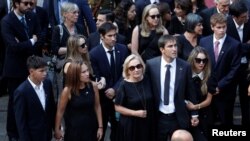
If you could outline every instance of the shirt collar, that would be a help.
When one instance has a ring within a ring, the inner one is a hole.
[[[40,85],[36,85],[36,84],[32,82],[32,81],[28,76],[28,80],[34,89],[39,89],[39,91],[42,87],[43,89],[43,82],[40,83]]]
[[[244,26],[244,24],[240,25],[239,26],[235,20],[234,18],[233,20],[236,27],[236,29],[238,29],[243,30]]]
[[[162,66],[166,67],[164,66],[168,65],[172,65],[170,66],[175,68],[176,66],[176,58],[170,63],[166,62],[164,58],[163,57],[162,55],[161,60],[162,64],[161,62]]]
[[[105,51],[106,52],[110,51],[103,43],[102,45]],[[114,52],[115,48],[113,46],[111,50],[113,50]]]
[[[20,21],[22,18],[23,16],[25,19],[25,15],[22,16],[18,15],[16,11],[14,9],[14,13]]]
[[[193,71],[192,78],[193,78],[197,76],[202,80],[204,79],[204,72],[203,71],[199,73],[198,74],[194,72]]]
[[[215,43],[217,41],[221,42],[220,43],[221,46],[224,42],[226,37],[226,33],[224,36],[225,37],[223,37],[218,40],[216,39],[214,35],[213,36],[213,43]]]

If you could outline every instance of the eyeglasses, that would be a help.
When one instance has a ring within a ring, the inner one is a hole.
[[[27,2],[19,2],[22,3],[26,6],[30,5],[31,6],[35,5],[34,4],[33,2],[29,2],[25,1]]]
[[[79,14],[79,11],[72,11],[69,13],[75,14]]]
[[[134,71],[136,69],[134,68],[141,69],[143,68],[143,65],[141,64],[137,64],[136,66],[132,66],[128,67],[129,72],[130,71]]]
[[[152,17],[150,18],[155,19],[157,16],[158,20],[160,18],[160,14],[156,14],[158,15],[149,15],[149,17]]]
[[[85,48],[86,47],[86,43],[84,43],[80,45],[80,47]]]
[[[195,58],[195,62],[199,64],[201,64],[201,61],[204,65],[205,64],[209,61],[208,60],[207,58],[202,59],[200,58]]]

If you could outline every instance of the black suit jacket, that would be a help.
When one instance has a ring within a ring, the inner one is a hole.
[[[220,94],[217,96],[222,97],[228,97],[230,93],[234,93],[235,92],[231,89],[234,89],[235,81],[235,77],[240,65],[240,42],[227,35],[225,39],[224,43],[221,49],[217,62],[215,60],[214,51],[213,38],[213,35],[212,35],[205,37],[200,40],[200,46],[205,48],[207,51],[211,60],[212,72],[215,76],[214,75],[214,80],[213,84],[216,83],[217,85],[212,86],[214,88],[210,88],[214,90],[216,86],[220,89]],[[211,87],[209,84],[208,87]]]
[[[90,57],[91,63],[95,77],[98,79],[101,77],[105,77],[106,81],[106,87],[102,90],[100,92],[100,98],[102,102],[102,104],[105,104],[104,101],[113,101],[111,100],[110,100],[105,96],[104,91],[109,88],[113,88],[116,90],[117,90],[122,79],[122,72],[123,66],[124,61],[128,55],[128,50],[126,46],[121,44],[116,44],[115,47],[115,55],[116,69],[116,73],[117,75],[116,80],[112,81],[113,77],[114,79],[114,74],[111,74],[111,68],[105,51],[102,45],[100,44],[92,49],[90,52]]]
[[[88,38],[87,41],[88,50],[90,51],[91,50],[95,47],[99,45],[100,43],[100,36],[99,32],[93,32],[95,33],[91,33]],[[123,35],[119,34],[117,34],[117,40],[116,42],[120,44],[126,45],[126,39]]]
[[[176,71],[175,82],[174,95],[175,93],[174,99],[175,111],[177,115],[177,119],[181,128],[187,129],[189,127],[190,123],[190,116],[188,111],[186,107],[185,100],[189,100],[194,103],[198,103],[197,102],[196,94],[194,94],[194,86],[192,82],[192,75],[191,68],[189,64],[183,60],[176,58]],[[155,101],[156,107],[156,111],[159,111],[159,109],[161,98],[161,81],[160,77],[161,72],[160,67],[161,69],[161,56],[148,60],[146,63],[146,73],[150,78],[153,85],[153,93]],[[191,113],[193,114],[197,114],[197,110]]]
[[[50,141],[52,138],[52,130],[54,127],[55,120],[56,106],[54,100],[54,99],[51,82],[49,80],[45,80],[43,83],[43,87],[45,92],[45,110],[44,110],[38,97],[34,89],[28,80],[26,80],[17,88],[14,94],[14,107],[15,115],[19,136],[19,140],[22,141]]]
[[[203,19],[203,35],[206,36],[207,36],[213,33],[212,29],[211,31],[210,19],[213,14],[218,13],[217,8],[215,7],[210,7],[212,8],[205,9],[200,12],[200,15]]]
[[[14,13],[13,11],[12,11],[2,19],[1,26],[1,31],[2,37],[5,43],[6,49],[4,66],[3,75],[7,77],[17,77],[21,78],[25,77],[29,74],[28,73],[26,65],[26,60],[29,56],[34,54],[37,55],[41,56],[42,52],[41,45],[42,47],[44,36],[43,38],[41,34],[41,29],[36,16],[33,12],[29,12],[25,14],[26,22],[29,28],[28,33],[28,35],[26,34],[25,29],[23,25]],[[38,39],[38,42],[33,46],[30,40],[31,39],[33,35],[37,35]]]
[[[243,38],[242,42],[241,41],[237,30],[234,22],[232,17],[230,15],[227,19],[227,35],[231,36],[232,37],[238,41],[241,42],[242,43],[241,45],[241,54],[242,56],[246,56],[248,59],[249,61],[250,57],[250,44],[245,42],[248,42],[250,39],[250,20],[248,20],[248,22],[244,24],[243,33]]]

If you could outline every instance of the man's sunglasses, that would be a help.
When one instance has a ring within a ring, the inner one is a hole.
[[[201,61],[204,65],[205,64],[209,61],[208,60],[207,58],[202,59],[200,58],[195,58],[195,62],[199,64],[201,64]]]
[[[136,66],[132,66],[128,67],[128,70],[133,71],[135,70],[135,68],[139,69],[143,68],[143,65],[141,64],[137,64]]]
[[[30,5],[31,6],[35,5],[34,4],[33,2],[29,2],[25,1],[27,2],[19,2],[22,3],[26,6]]]

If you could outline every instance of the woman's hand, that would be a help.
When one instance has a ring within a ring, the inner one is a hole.
[[[99,127],[97,131],[97,137],[98,141],[101,140],[101,139],[103,135],[103,127]]]
[[[188,101],[186,105],[186,106],[188,109],[189,110],[197,110],[196,105],[195,106],[192,102]]]
[[[147,111],[145,110],[136,110],[134,114],[135,117],[146,118],[147,116]]]
[[[60,141],[63,140],[63,131],[58,129],[56,129],[54,135],[54,136],[56,140],[56,141]]]

